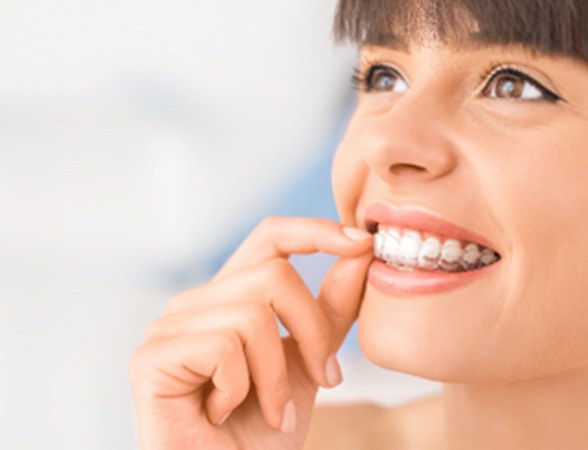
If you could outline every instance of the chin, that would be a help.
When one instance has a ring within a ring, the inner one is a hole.
[[[387,334],[383,338],[380,333],[375,332],[362,326],[361,321],[358,330],[359,344],[366,357],[375,364],[383,368],[438,382],[459,382],[470,381],[475,378],[465,363],[463,359],[447,353],[454,353],[435,345],[407,345],[408,338],[401,339],[397,336],[391,337]]]
[[[447,330],[437,327],[420,327],[405,315],[399,314],[397,320],[391,321],[379,314],[374,317],[367,307],[362,309],[358,322],[358,336],[360,347],[367,358],[380,367],[437,382],[455,384],[500,384],[526,382],[532,380],[547,380],[555,375],[570,374],[580,370],[584,374],[588,373],[588,355],[566,354],[562,349],[562,344],[552,342],[548,345],[517,345],[516,336],[501,336],[499,340],[493,340],[490,336],[470,335],[456,327]]]
[[[510,381],[527,378],[543,371],[538,367],[525,366],[522,359],[517,359],[515,352],[509,352],[507,348],[513,341],[504,340],[496,341],[493,332],[500,318],[498,310],[478,308],[466,291],[443,298],[395,298],[385,297],[367,289],[358,320],[358,337],[361,349],[369,360],[381,367],[438,382],[453,383],[488,383]],[[471,307],[463,309],[463,305],[468,299]]]

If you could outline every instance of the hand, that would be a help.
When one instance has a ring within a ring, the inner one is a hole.
[[[130,366],[130,378],[135,400],[142,450],[225,449],[301,449],[305,438],[318,386],[331,387],[342,380],[335,354],[356,317],[363,291],[368,265],[372,258],[371,237],[367,233],[347,228],[326,219],[268,218],[255,229],[210,283],[177,295],[167,305],[164,315],[150,325],[144,344],[133,353]],[[341,256],[324,278],[318,298],[314,298],[287,259],[292,253],[313,253],[319,251]],[[281,321],[290,334],[288,338],[280,338],[276,317]]]

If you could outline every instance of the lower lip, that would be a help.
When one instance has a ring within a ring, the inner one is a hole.
[[[370,266],[368,276],[368,282],[377,290],[387,295],[405,297],[434,294],[452,290],[472,282],[477,279],[486,275],[496,264],[496,263],[481,269],[470,271],[453,273],[437,271],[400,271],[389,266],[379,260],[375,259]]]

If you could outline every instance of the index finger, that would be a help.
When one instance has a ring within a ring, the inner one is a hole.
[[[340,258],[330,269],[324,279],[318,297],[318,301],[331,324],[336,350],[340,347],[347,333],[357,317],[363,296],[369,265],[373,259],[373,255],[367,254],[353,258]]]
[[[332,220],[316,218],[268,217],[260,223],[229,259],[215,277],[217,279],[259,264],[270,259],[278,257],[287,259],[291,254],[306,254],[320,252],[346,257],[358,256],[371,248],[372,235],[367,232],[356,228],[347,227]]]

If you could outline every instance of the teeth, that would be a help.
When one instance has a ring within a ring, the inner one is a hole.
[[[407,231],[401,239],[400,243],[399,256],[398,260],[402,265],[409,266],[416,266],[418,263],[418,258],[421,245],[421,238],[420,233],[413,231]]]
[[[441,242],[437,238],[431,237],[427,237],[424,241],[421,247],[418,259],[418,265],[423,268],[432,270],[437,268],[438,264],[438,260],[441,253]]]
[[[491,250],[487,248],[483,249],[481,253],[480,260],[481,264],[484,266],[490,265],[498,260],[498,256]]]
[[[460,241],[453,239],[448,239],[443,245],[441,252],[441,256],[439,262],[439,267],[443,270],[452,272],[459,269],[459,261],[463,253]]]
[[[472,243],[467,245],[464,250],[460,263],[461,267],[465,270],[469,270],[477,268],[480,261],[481,252],[479,250],[477,245]]]
[[[384,260],[391,263],[397,260],[399,252],[401,235],[398,229],[391,228],[386,231],[383,235],[382,253],[381,254]]]
[[[375,235],[374,242],[374,246],[375,254],[378,255],[383,255],[384,251],[384,246],[385,236],[381,233],[376,233]]]
[[[418,268],[429,270],[440,270],[448,272],[453,272],[473,270],[492,264],[499,260],[499,256],[491,249],[482,247],[474,243],[462,242],[456,239],[449,239],[443,240],[437,237],[428,235],[424,240],[420,232],[407,229],[402,231],[398,228],[388,227],[380,229],[375,235],[374,246],[375,256],[389,265],[402,270],[411,270]]]

